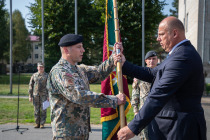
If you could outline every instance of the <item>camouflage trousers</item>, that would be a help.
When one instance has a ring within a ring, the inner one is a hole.
[[[43,110],[43,102],[47,100],[47,96],[42,96],[36,95],[38,96],[33,96],[34,113],[35,121],[36,124],[41,125],[39,124],[43,125],[45,122],[46,121],[47,109],[45,110]]]
[[[148,127],[145,127],[140,133],[139,135],[140,139],[141,140],[149,140],[148,135]]]
[[[89,134],[85,135],[79,136],[69,136],[61,137],[57,138],[53,136],[53,140],[88,140],[89,138]]]

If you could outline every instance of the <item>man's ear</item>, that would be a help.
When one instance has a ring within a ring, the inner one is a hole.
[[[67,47],[63,47],[64,52],[67,54],[69,52]]]
[[[179,33],[177,29],[175,29],[174,28],[173,33],[174,38],[177,38]]]

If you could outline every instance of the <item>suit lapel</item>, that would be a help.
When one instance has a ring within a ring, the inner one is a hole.
[[[187,47],[192,46],[190,41],[187,41],[183,43],[176,47],[170,56],[173,56],[174,52],[175,54],[176,52],[177,51],[181,48],[179,47],[189,46]]]

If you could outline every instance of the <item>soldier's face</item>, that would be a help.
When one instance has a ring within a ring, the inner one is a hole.
[[[68,53],[69,51],[68,55],[72,64],[74,65],[78,62],[81,62],[83,57],[83,54],[85,51],[83,47],[83,44],[81,43],[79,43],[69,47],[68,48]]]
[[[157,66],[158,60],[157,56],[153,56],[148,58],[145,60],[145,61],[147,65],[147,67],[153,68]]]
[[[43,73],[44,71],[44,67],[42,66],[38,66],[37,68],[39,73]]]

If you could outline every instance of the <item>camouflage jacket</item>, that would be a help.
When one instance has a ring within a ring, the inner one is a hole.
[[[131,104],[133,107],[133,109],[134,113],[139,111],[139,110],[143,105],[150,90],[151,84],[147,82],[141,81],[137,79],[134,78],[134,81],[132,85],[133,90],[132,91],[132,97]]]
[[[46,86],[47,84],[47,80],[48,74],[44,72],[45,73],[41,74],[37,72],[33,74],[30,80],[29,87],[29,97],[33,97],[33,95],[41,95],[39,96],[46,95],[48,98],[48,94]]]
[[[115,67],[113,63],[113,59],[112,56],[109,60],[105,61],[99,66],[88,66],[83,64],[79,65],[72,65],[66,60],[62,58],[59,61],[52,69],[48,77],[48,82],[47,86],[49,91],[49,95],[51,108],[51,122],[53,134],[57,138],[65,136],[79,136],[84,135],[89,133],[90,129],[90,111],[89,107],[105,108],[109,107],[116,108],[117,106],[117,97],[111,95],[107,96],[102,93],[97,93],[90,91],[89,84],[98,81],[104,80],[111,72]]]

